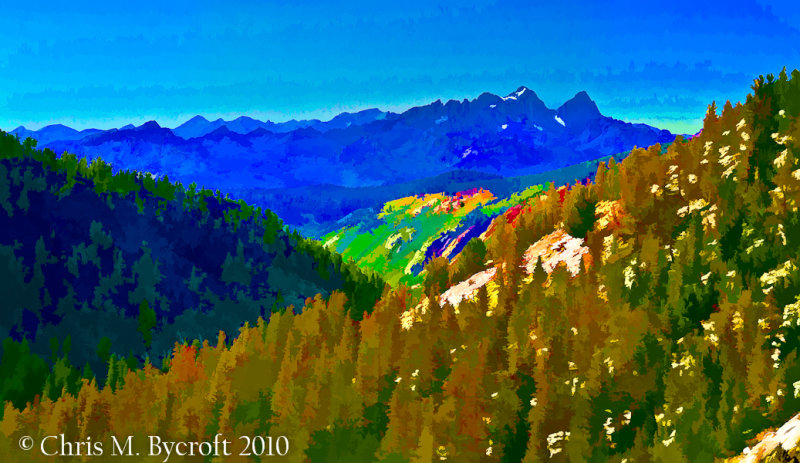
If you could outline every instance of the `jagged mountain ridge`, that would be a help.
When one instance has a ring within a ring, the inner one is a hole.
[[[533,174],[659,142],[669,142],[675,137],[667,131],[639,124],[630,124],[603,115],[584,91],[557,109],[551,109],[529,88],[521,87],[505,97],[484,93],[472,100],[437,101],[399,113],[388,113],[373,109],[352,113],[343,113],[328,121],[291,121],[279,124],[242,117],[229,121],[209,121],[199,115],[170,131],[152,121],[132,129],[114,129],[81,137],[72,134],[66,139],[41,138],[39,144],[58,152],[67,151],[94,157],[99,156],[118,167],[161,173],[185,182],[193,181],[212,188],[269,188],[324,184],[354,186],[393,184],[459,169],[466,169],[504,176]],[[33,136],[32,132],[19,128],[16,133]]]

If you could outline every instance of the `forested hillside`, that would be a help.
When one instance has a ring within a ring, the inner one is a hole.
[[[600,163],[609,160],[611,156],[540,174],[500,179],[469,179],[469,171],[461,172],[467,178],[462,182],[439,182],[440,192],[423,194],[429,187],[426,181],[417,183],[423,192],[386,201],[380,209],[366,208],[360,209],[335,222],[346,226],[322,235],[321,240],[327,248],[338,251],[347,259],[352,259],[362,269],[380,274],[389,284],[396,285],[399,281],[414,288],[421,282],[425,265],[436,257],[455,258],[473,238],[480,237],[490,230],[492,223],[501,213],[512,219],[522,210],[522,202],[543,193],[547,187],[590,181]],[[349,191],[353,197],[359,194],[372,199],[385,192],[383,188]],[[309,195],[309,204],[313,201],[335,210],[335,205],[323,203],[337,196]],[[473,251],[484,254],[483,238],[472,241]],[[277,201],[296,205],[301,202],[291,193]],[[626,158],[631,152],[618,153],[616,158]],[[669,144],[662,146],[662,152],[667,148]]]
[[[119,362],[120,368],[137,367],[147,360],[158,363],[171,352],[175,341],[216,338],[218,331],[234,332],[246,321],[254,322],[292,305],[299,310],[307,298],[337,290],[349,295],[348,309],[356,320],[371,309],[384,287],[379,277],[368,276],[315,242],[286,231],[280,219],[273,213],[222,197],[220,193],[183,186],[147,174],[125,171],[112,174],[111,166],[97,159],[90,164],[69,154],[58,157],[50,150],[37,151],[32,140],[22,143],[4,132],[0,136],[0,295],[0,337],[4,338],[0,397],[21,406],[44,390],[54,399],[65,385],[68,391],[77,392],[81,377],[105,379],[108,366]]]
[[[124,373],[124,383],[113,388],[86,378],[79,390],[65,391],[57,400],[46,396],[25,408],[7,401],[0,431],[8,438],[0,442],[0,453],[16,456],[19,437],[66,433],[69,440],[108,439],[111,434],[141,437],[156,433],[164,440],[211,440],[218,432],[232,440],[241,435],[287,436],[291,448],[286,456],[274,461],[350,462],[617,461],[703,462],[738,454],[763,429],[782,424],[800,409],[800,211],[800,71],[757,79],[745,104],[710,106],[701,133],[687,141],[679,137],[664,153],[659,145],[634,150],[623,162],[602,163],[591,183],[551,189],[521,201],[517,213],[500,215],[456,256],[434,258],[427,264],[421,288],[387,287],[367,317],[352,317],[346,294],[337,291],[309,300],[302,311],[286,311],[229,333],[214,343],[176,344],[164,369],[150,365]]]
[[[326,235],[323,239],[326,247],[337,250],[347,258],[352,258],[361,267],[379,273],[392,285],[401,282],[412,286],[422,281],[421,271],[432,258],[456,256],[473,237],[479,237],[488,227],[494,217],[501,213],[516,214],[521,201],[541,193],[542,187],[537,185],[499,201],[491,191],[477,188],[448,195],[439,193],[400,198],[386,203],[378,215],[379,225],[370,228],[367,224],[361,224]],[[475,240],[474,245],[480,246],[482,240]]]

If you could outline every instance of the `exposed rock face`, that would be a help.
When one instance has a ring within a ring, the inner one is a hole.
[[[440,298],[440,305],[443,306],[448,303],[456,308],[461,301],[472,300],[477,292],[477,290],[485,285],[495,277],[496,272],[496,268],[493,267],[486,270],[476,273],[466,280],[453,286],[443,293]]]
[[[568,234],[563,230],[559,229],[541,239],[529,247],[525,252],[523,256],[525,270],[529,273],[534,273],[537,259],[541,259],[542,266],[547,273],[551,273],[562,261],[566,266],[570,273],[574,276],[578,274],[580,270],[580,264],[584,255],[589,253],[589,249],[583,245],[584,240],[581,238],[575,238]]]
[[[776,431],[765,432],[760,442],[751,448],[745,448],[742,455],[728,460],[727,461],[731,463],[746,463],[769,462],[773,463],[786,462],[797,462],[800,456],[800,450],[797,446],[800,439],[800,414],[793,417]]]

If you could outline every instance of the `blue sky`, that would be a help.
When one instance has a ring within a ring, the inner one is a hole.
[[[198,113],[210,118],[245,115],[278,121],[294,118],[329,118],[337,113],[373,107],[397,111],[438,99],[472,98],[485,91],[506,95],[522,84],[534,90],[550,107],[556,107],[580,90],[588,91],[604,114],[628,120],[646,122],[679,132],[695,132],[709,102],[744,99],[755,76],[800,66],[800,13],[792,2],[668,1],[646,5],[639,1],[529,2],[476,0],[464,7],[451,2],[407,0],[400,2],[266,2],[258,1],[220,2],[100,1],[42,2],[34,0],[4,5],[0,20],[0,128],[10,130],[21,124],[33,129],[59,122],[78,128],[107,128],[154,119],[171,128]]]

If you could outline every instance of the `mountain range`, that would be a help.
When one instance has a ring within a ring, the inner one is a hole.
[[[375,109],[340,114],[329,121],[309,120],[277,123],[242,117],[229,121],[219,119],[212,121],[197,115],[174,129],[162,127],[155,121],[103,131],[93,130],[78,131],[62,126],[49,126],[35,132],[20,127],[10,133],[37,138],[39,147],[49,148],[58,153],[66,151],[91,159],[99,156],[118,170],[146,171],[178,181],[226,191],[285,189],[323,185],[357,188],[394,185],[453,172],[470,172],[504,178],[541,173],[627,151],[634,147],[671,142],[675,137],[670,132],[642,124],[632,124],[603,115],[586,92],[580,92],[556,109],[548,108],[533,90],[523,86],[504,97],[485,92],[473,100],[438,101],[399,113],[385,112]],[[314,216],[315,207],[300,214]],[[289,225],[303,227],[304,220]],[[257,204],[275,209],[276,204]]]

